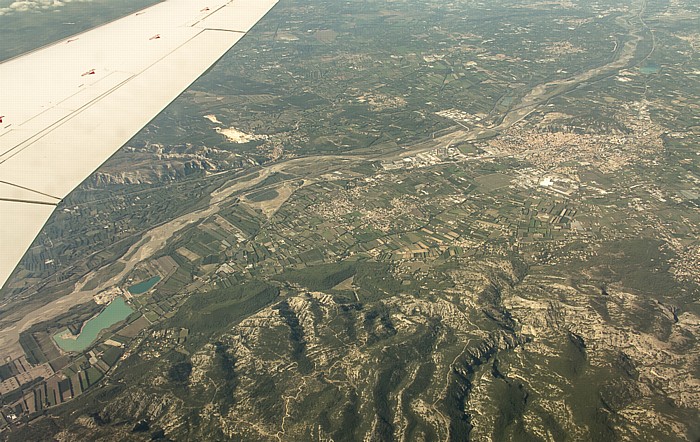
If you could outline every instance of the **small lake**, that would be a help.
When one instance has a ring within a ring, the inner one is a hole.
[[[126,303],[123,298],[117,297],[97,316],[87,321],[76,339],[61,337],[64,335],[70,336],[70,331],[66,330],[56,333],[53,338],[60,348],[66,351],[73,351],[78,352],[83,350],[92,344],[102,330],[111,326],[127,318],[133,311]]]
[[[147,292],[153,287],[161,280],[161,276],[156,276],[129,287],[129,292],[135,295],[139,295]]]

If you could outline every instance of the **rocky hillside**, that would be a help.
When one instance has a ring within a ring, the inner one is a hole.
[[[204,440],[680,440],[698,432],[695,406],[700,400],[700,384],[697,378],[698,357],[687,350],[695,347],[700,319],[692,313],[675,314],[673,307],[629,292],[585,286],[577,287],[565,280],[539,275],[514,259],[468,261],[441,269],[442,291],[411,287],[394,297],[366,290],[361,281],[343,283],[352,289],[315,291],[285,282],[281,296],[260,311],[221,331],[217,338],[190,349],[182,347],[163,354],[149,350],[148,338],[120,367],[108,383],[59,412],[66,420],[41,419],[27,429],[61,440]]]

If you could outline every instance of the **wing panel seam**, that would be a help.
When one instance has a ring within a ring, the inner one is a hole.
[[[62,198],[57,197],[43,192],[39,191],[23,186],[19,185],[9,182],[0,180],[0,184],[4,184],[34,193],[54,199],[58,201],[60,201]]]
[[[27,200],[8,198],[0,197],[0,201],[19,203],[30,204],[43,205],[54,206],[54,207],[58,205],[58,202],[56,203],[47,202],[43,201],[37,201]]]
[[[245,31],[241,31],[228,29],[214,28],[200,28],[204,31],[215,31],[226,32],[242,34],[244,35],[248,33]]]
[[[11,152],[12,154],[0,160],[0,165],[11,159],[18,154],[45,136],[49,134],[54,130],[72,119],[87,109],[137,77],[186,45],[209,29],[201,29],[201,30],[175,48],[132,76],[95,98],[84,104],[74,111],[58,120],[42,130],[38,133],[34,134],[25,140],[4,152],[2,157]],[[21,146],[20,150],[15,150]]]
[[[231,3],[230,2],[223,5],[211,12],[209,14],[193,23],[190,27],[197,27],[195,26],[204,20],[205,20],[229,5]]]
[[[50,133],[56,128],[69,121],[83,111],[124,85],[137,75],[128,78],[89,101],[85,103],[75,110],[55,121],[51,124],[40,131],[33,134],[6,151],[1,156],[0,165],[4,163]],[[36,118],[44,113],[49,111],[50,109],[47,110],[31,118]],[[59,103],[51,109],[58,107]]]

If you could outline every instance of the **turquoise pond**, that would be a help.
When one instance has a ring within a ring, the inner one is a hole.
[[[70,336],[70,332],[66,329],[55,334],[53,338],[60,348],[66,351],[73,351],[77,352],[82,351],[92,344],[102,330],[111,326],[127,318],[133,311],[126,303],[123,298],[117,297],[99,314],[86,322],[77,338],[65,338],[61,336],[66,335]]]
[[[141,282],[129,287],[129,292],[135,295],[139,295],[147,292],[153,287],[161,280],[161,276],[156,276]]]

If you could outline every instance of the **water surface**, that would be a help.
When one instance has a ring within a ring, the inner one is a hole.
[[[67,337],[71,335],[70,331],[66,330],[56,333],[53,338],[60,348],[66,351],[73,351],[77,352],[82,351],[91,345],[102,330],[111,326],[127,318],[133,311],[126,303],[123,298],[117,297],[98,315],[86,322],[77,338]]]
[[[154,277],[136,284],[128,288],[129,292],[135,295],[139,295],[147,292],[153,287],[161,280],[160,276],[154,276]]]

